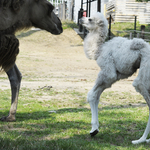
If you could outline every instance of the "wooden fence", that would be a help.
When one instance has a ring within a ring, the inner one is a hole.
[[[135,2],[135,0],[112,0],[106,4],[106,17],[109,18],[107,17],[111,14],[114,21],[117,22],[134,22],[134,19],[136,15],[138,20],[140,24],[150,24],[150,2]]]
[[[145,32],[134,30],[127,30],[119,31],[115,30],[117,31],[114,30],[113,29],[109,38],[110,39],[112,39],[114,37],[118,36],[116,37],[120,36],[121,37],[125,37],[129,39],[137,38],[141,38],[145,40],[146,42],[150,42],[150,32]],[[115,36],[114,35],[115,33]]]

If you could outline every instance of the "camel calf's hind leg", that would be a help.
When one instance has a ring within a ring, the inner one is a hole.
[[[10,83],[11,87],[11,95],[12,93],[11,100],[11,107],[9,113],[9,115],[1,118],[0,120],[3,121],[13,121],[17,120],[15,119],[16,109],[17,111],[18,98],[20,87],[21,80],[22,76],[19,70],[16,65],[16,63],[7,73]]]
[[[150,131],[150,99],[148,90],[146,90],[146,89],[142,83],[137,84],[136,85],[134,81],[133,86],[135,86],[136,90],[140,92],[138,93],[141,93],[145,99],[149,107],[149,117],[147,125],[143,135],[139,140],[135,140],[131,142],[134,144],[138,144],[144,142],[150,142],[150,140],[147,140],[147,137]]]
[[[133,85],[135,87],[136,91],[140,93],[143,96],[147,103],[149,108],[149,117],[147,125],[145,130],[142,136],[139,140],[135,140],[131,142],[134,144],[138,144],[144,142],[150,142],[150,139],[147,140],[147,137],[150,131],[150,95],[149,91],[150,85],[149,80],[150,76],[150,72],[148,68],[150,68],[150,62],[146,60],[144,60],[146,61],[142,63],[144,64],[143,66],[141,62],[141,68],[139,69],[139,73],[137,78],[134,80]]]

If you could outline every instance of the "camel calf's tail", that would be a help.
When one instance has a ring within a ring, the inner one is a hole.
[[[0,71],[8,71],[14,64],[16,60],[16,58],[19,52],[19,40],[13,35],[4,35],[0,36]]]
[[[142,39],[134,38],[131,43],[130,49],[133,50],[139,50],[145,47],[146,46],[146,42]]]

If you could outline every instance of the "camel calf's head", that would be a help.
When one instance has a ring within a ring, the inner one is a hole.
[[[87,30],[91,31],[95,30],[96,31],[98,29],[103,28],[108,26],[108,22],[107,21],[104,17],[102,13],[98,12],[97,12],[90,17],[82,17],[79,21],[79,23],[83,25],[85,27],[86,27]]]

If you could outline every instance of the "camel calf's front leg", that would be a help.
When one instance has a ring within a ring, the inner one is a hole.
[[[87,100],[89,103],[91,108],[92,118],[91,125],[92,123],[92,128],[90,132],[91,136],[95,136],[99,131],[99,129],[97,128],[99,128],[98,113],[98,108],[99,98],[99,94],[98,96],[95,90],[94,92],[94,86],[92,90],[88,92]]]
[[[89,103],[91,108],[92,118],[91,125],[92,123],[92,128],[90,132],[91,137],[92,136],[95,136],[99,131],[98,127],[99,128],[98,113],[98,107],[100,96],[104,90],[105,88],[106,87],[102,85],[97,82],[93,88],[88,92],[87,100]]]
[[[1,118],[0,120],[3,121],[14,121],[16,120],[15,116],[17,108],[18,101],[18,97],[20,88],[21,80],[22,76],[19,70],[16,65],[16,63],[7,73],[10,83],[11,87],[11,107],[9,113],[9,115]]]
[[[90,132],[91,136],[95,136],[99,131],[99,127],[98,114],[98,107],[100,96],[105,89],[109,87],[111,87],[112,84],[117,80],[117,76],[116,71],[115,73],[113,66],[112,68],[111,67],[112,71],[112,72],[108,74],[104,73],[106,72],[100,71],[100,74],[99,72],[98,77],[94,86],[89,92],[87,97],[87,101],[89,102],[91,108],[92,118],[91,125],[92,123],[92,128]],[[109,70],[110,72],[110,67]]]

